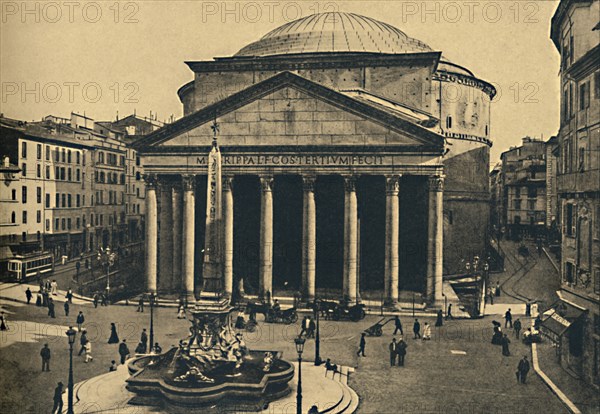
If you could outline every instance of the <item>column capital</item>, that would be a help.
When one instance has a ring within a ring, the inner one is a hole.
[[[398,195],[399,193],[399,180],[400,176],[396,175],[391,175],[393,176],[386,176],[386,194],[389,195]]]
[[[183,185],[181,180],[180,179],[178,180],[173,180],[173,182],[171,184],[172,189],[175,191],[181,192],[183,188]]]
[[[274,179],[273,176],[260,176],[260,180],[262,192],[271,192],[273,188]]]
[[[186,191],[194,191],[195,187],[195,175],[182,175],[182,182],[183,190]]]
[[[348,192],[355,192],[356,190],[356,176],[344,176],[344,183],[345,191]]]
[[[155,189],[158,184],[158,178],[156,174],[144,174],[143,178],[148,189]]]
[[[438,192],[442,192],[444,188],[444,183],[445,175],[440,175],[438,176],[430,176],[428,177],[429,183],[429,190],[431,191]]]
[[[303,190],[309,192],[314,192],[315,187],[316,177],[314,176],[302,176],[303,184]]]
[[[223,191],[230,191],[232,190],[233,180],[233,176],[222,176],[222,187]]]

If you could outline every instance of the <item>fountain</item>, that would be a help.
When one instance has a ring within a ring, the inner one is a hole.
[[[131,404],[169,406],[169,412],[175,412],[177,407],[198,408],[208,413],[211,406],[217,406],[220,411],[228,408],[245,411],[259,411],[265,408],[269,403],[286,395],[291,391],[287,383],[294,377],[294,366],[281,358],[281,353],[273,351],[261,351],[249,350],[245,343],[242,333],[236,333],[232,325],[237,310],[230,306],[227,299],[217,301],[200,299],[192,312],[190,335],[180,341],[179,345],[160,355],[145,355],[132,360],[128,366],[131,376],[127,381],[127,389],[137,394]]]

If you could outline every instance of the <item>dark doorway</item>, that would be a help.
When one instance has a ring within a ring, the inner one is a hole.
[[[316,236],[317,240],[316,245],[317,249],[316,260],[316,288],[339,289],[340,293],[343,285],[343,258],[344,204],[344,182],[342,176],[318,176],[316,183],[315,193],[316,209],[316,225],[317,229]]]
[[[260,240],[260,216],[261,190],[259,178],[255,176],[235,176],[233,183],[234,213],[234,249],[233,258],[234,286],[243,277],[245,292],[254,294],[258,293],[259,252]]]
[[[273,288],[289,291],[297,291],[301,289],[302,253],[303,193],[301,176],[276,176],[273,191]]]
[[[385,176],[361,176],[357,181],[358,215],[360,224],[359,259],[360,272],[359,281],[360,291],[383,289],[384,280],[385,242],[386,197]]]
[[[206,219],[207,191],[207,182],[208,176],[197,176],[195,186],[195,240],[194,263],[194,279],[196,294],[202,287],[202,272],[203,266],[205,237]]]

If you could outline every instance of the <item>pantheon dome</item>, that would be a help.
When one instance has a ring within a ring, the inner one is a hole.
[[[264,35],[261,39],[242,48],[235,56],[240,57],[256,57],[295,54],[324,53],[357,52],[388,54],[401,54],[431,52],[431,48],[424,43],[407,35],[398,29],[388,24],[372,18],[351,13],[333,12],[326,12],[305,17],[285,24]]]

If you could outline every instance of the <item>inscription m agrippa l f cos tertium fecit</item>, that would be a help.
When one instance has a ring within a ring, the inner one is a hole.
[[[241,166],[255,165],[272,166],[283,166],[287,165],[302,166],[312,166],[316,165],[327,166],[350,166],[363,165],[367,166],[372,165],[385,165],[388,157],[376,155],[222,155],[222,165]],[[207,156],[200,156],[195,159],[196,165],[207,165]],[[390,163],[392,161],[390,156]]]

